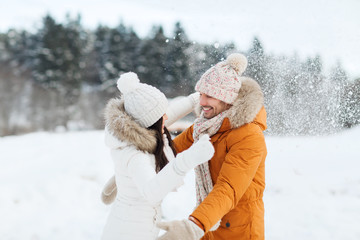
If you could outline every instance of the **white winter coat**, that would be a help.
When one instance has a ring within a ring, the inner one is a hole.
[[[103,232],[102,240],[134,240],[138,239],[145,240],[149,240],[156,239],[159,233],[156,223],[161,221],[161,203],[166,194],[180,186],[183,182],[183,177],[174,171],[171,160],[175,158],[164,134],[165,145],[164,150],[169,162],[157,175],[155,169],[155,159],[154,155],[149,153],[156,147],[156,139],[154,133],[150,130],[141,127],[127,115],[124,108],[122,99],[111,99],[105,110],[106,129],[105,130],[105,143],[111,150],[111,154],[114,164],[117,189],[117,195],[112,207]],[[173,122],[177,118],[183,116],[185,111],[191,111],[193,103],[189,104],[189,99],[184,99],[181,107],[187,104],[187,108],[184,108],[176,114],[172,111],[169,122]]]

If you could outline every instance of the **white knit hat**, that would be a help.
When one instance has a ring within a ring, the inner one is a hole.
[[[152,125],[160,119],[165,113],[167,109],[168,103],[167,99],[161,91],[154,87],[140,82],[140,81],[136,73],[130,72],[121,75],[117,82],[117,86],[120,91],[123,95],[124,101],[125,112],[135,119],[141,126],[146,128]]]
[[[245,70],[247,66],[247,60],[245,56],[239,53],[233,53],[227,57],[226,61],[220,62],[206,71],[202,76],[195,86],[195,90],[220,100],[231,105],[235,100],[241,87],[241,75]]]

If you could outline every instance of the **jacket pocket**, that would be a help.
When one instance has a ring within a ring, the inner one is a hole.
[[[222,218],[220,226],[227,229],[238,228],[249,226],[251,222],[251,212],[250,208],[249,203],[245,203],[247,204],[240,204],[234,209],[227,214]]]

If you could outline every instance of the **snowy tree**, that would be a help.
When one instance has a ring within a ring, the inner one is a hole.
[[[92,39],[91,39],[90,43],[92,43],[91,51],[88,52],[87,59],[87,67],[91,71],[91,75],[85,81],[86,83],[95,84],[101,84],[109,79],[109,70],[105,67],[108,59],[108,50],[110,47],[108,46],[110,30],[109,28],[105,26],[99,25],[94,32],[94,34],[90,35]]]
[[[301,72],[298,79],[299,87],[299,95],[301,99],[299,103],[300,104],[301,118],[301,128],[299,134],[305,135],[306,134],[318,134],[322,130],[324,123],[324,111],[326,107],[323,100],[324,94],[322,90],[322,85],[324,78],[322,74],[322,62],[319,56],[312,58],[309,57],[302,65],[300,70]]]
[[[337,63],[337,64],[332,70],[326,85],[327,89],[327,95],[329,112],[332,117],[330,122],[331,126],[338,129],[342,127],[344,120],[340,118],[346,118],[345,113],[347,112],[345,104],[342,98],[346,95],[345,91],[347,88],[348,82],[348,78],[346,73],[340,64],[341,63]]]
[[[272,57],[266,55],[262,44],[259,39],[255,37],[250,48],[247,53],[248,57],[248,66],[244,74],[246,76],[248,76],[254,79],[258,82],[264,93],[265,102],[265,106],[273,104],[271,103],[275,100],[274,95],[276,94],[277,90],[281,88],[282,84],[284,83],[284,79],[282,79],[280,74],[283,74],[286,67],[282,65],[284,61],[280,59],[275,59]],[[280,67],[281,71],[277,71]]]
[[[142,80],[143,81],[151,85],[153,85],[159,88],[163,91],[167,91],[165,82],[166,70],[166,57],[168,49],[168,38],[164,34],[163,28],[160,26],[156,27],[153,27],[150,38],[143,40],[143,41],[138,58],[137,72]]]
[[[42,27],[39,31],[39,45],[37,51],[36,64],[33,70],[33,75],[36,82],[47,88],[55,90],[58,94],[56,101],[62,115],[58,116],[61,121],[61,125],[66,127],[74,110],[72,106],[76,103],[80,95],[81,84],[82,80],[82,68],[84,67],[83,56],[83,47],[86,43],[86,37],[80,23],[80,17],[74,20],[68,18],[65,25],[58,23],[49,15],[44,18]]]
[[[266,71],[265,67],[266,63],[266,58],[262,44],[256,36],[253,40],[252,45],[248,52],[248,66],[246,70],[245,75],[249,76],[255,79],[260,85],[263,89],[268,89],[270,88],[265,85],[270,82],[266,80]]]
[[[121,23],[117,28],[111,29],[109,31],[105,37],[102,51],[104,55],[104,68],[107,73],[105,80],[114,79],[118,78],[120,72],[125,72],[128,70],[126,61],[128,61],[126,58],[126,50],[125,52],[126,46],[125,41],[127,33],[126,27]]]
[[[137,68],[138,64],[138,60],[140,53],[140,47],[142,43],[145,40],[140,39],[136,33],[132,28],[129,28],[127,34],[125,38],[125,45],[127,46],[125,49],[125,56],[126,56],[123,60],[124,63],[126,63],[125,67],[124,67],[126,71],[135,71]]]
[[[203,48],[200,61],[202,66],[201,73],[202,74],[208,69],[216,64],[221,61],[225,61],[226,57],[237,50],[233,43],[221,44],[217,42],[214,42],[216,43],[203,45]]]
[[[190,42],[184,30],[178,21],[175,25],[174,34],[173,38],[169,41],[168,46],[167,58],[165,64],[166,77],[165,78],[169,96],[173,96],[182,95],[189,93],[192,89],[193,84],[191,83],[192,79],[188,69],[189,61],[189,54],[188,49],[190,45]]]
[[[341,103],[342,109],[340,116],[340,122],[343,127],[345,127],[349,128],[360,124],[360,79],[358,79],[351,83],[344,88],[343,94],[341,99]]]
[[[260,85],[264,93],[266,107],[268,115],[268,134],[279,135],[294,135],[323,134],[335,132],[345,127],[351,127],[359,124],[360,114],[360,79],[350,82],[345,71],[340,64],[336,65],[328,77],[323,74],[321,56],[309,57],[303,62],[296,54],[290,57],[267,54],[259,38],[255,37],[250,48],[246,51],[239,51],[232,42],[224,44],[217,42],[210,44],[197,43],[190,40],[180,23],[176,23],[173,36],[167,38],[161,26],[154,26],[149,36],[143,39],[138,37],[135,31],[122,23],[114,28],[100,26],[93,30],[83,30],[79,16],[72,20],[68,15],[65,23],[58,23],[48,14],[43,20],[42,25],[35,34],[12,29],[5,33],[0,33],[0,135],[14,134],[38,129],[45,130],[53,130],[59,125],[66,126],[73,121],[77,121],[82,128],[103,128],[102,111],[108,99],[118,95],[116,81],[120,73],[131,71],[138,73],[141,81],[156,86],[169,97],[189,94],[194,91],[195,83],[207,69],[226,58],[232,52],[244,52],[248,59],[248,68],[243,75],[254,78]]]
[[[0,34],[0,47],[1,51],[0,64],[0,127],[0,134],[1,136],[23,132],[28,132],[33,130],[29,124],[30,112],[31,107],[29,98],[31,83],[29,80],[31,79],[30,70],[32,63],[32,59],[34,39],[33,35],[25,31],[18,31],[11,29],[5,34]]]
[[[138,59],[140,42],[142,42],[137,35],[132,29],[128,29],[122,22],[118,27],[112,29],[107,27],[100,26],[95,30],[94,51],[93,55],[97,58],[95,65],[99,73],[99,82],[108,85],[107,82],[113,83],[119,76],[119,74],[130,71],[135,71]]]

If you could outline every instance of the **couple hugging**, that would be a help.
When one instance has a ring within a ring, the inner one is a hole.
[[[164,94],[154,87],[140,82],[136,74],[131,72],[122,74],[117,83],[122,97],[109,100],[105,110],[105,143],[110,149],[114,165],[115,176],[111,178],[105,186],[102,195],[103,202],[113,205],[103,231],[102,240],[133,239],[151,240],[186,239],[192,240],[205,239],[264,239],[264,211],[263,194],[265,186],[265,160],[267,153],[263,132],[266,128],[266,113],[263,100],[263,94],[258,84],[253,79],[242,76],[247,66],[247,58],[242,54],[234,53],[205,72],[195,86],[196,92],[168,106],[167,100]],[[161,222],[161,202],[166,195],[180,186],[187,172],[193,168],[195,172],[197,205],[187,219],[165,222]],[[201,112],[193,124],[172,140],[166,127],[195,109]],[[166,232],[159,237],[160,229]]]

